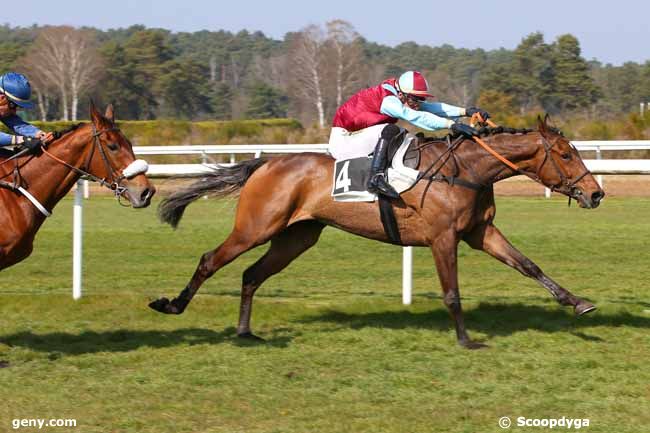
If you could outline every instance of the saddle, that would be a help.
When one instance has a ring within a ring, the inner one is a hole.
[[[335,161],[332,195],[335,201],[358,202],[371,202],[377,200],[377,195],[370,193],[366,189],[370,171],[371,157],[367,156]],[[410,189],[418,180],[420,160],[420,151],[418,147],[421,137],[410,134],[404,132],[396,140],[400,145],[389,149],[389,160],[391,164],[387,171],[389,183],[400,193]]]

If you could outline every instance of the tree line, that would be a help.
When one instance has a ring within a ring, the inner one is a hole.
[[[436,47],[407,42],[391,47],[368,41],[347,21],[334,20],[322,25],[311,25],[277,40],[258,32],[199,31],[190,33],[138,26],[107,30],[61,26],[0,27],[0,73],[11,70],[27,73],[33,86],[38,106],[30,115],[43,120],[75,120],[86,115],[85,102],[89,97],[100,103],[114,102],[120,119],[143,120],[174,118],[190,120],[295,117],[305,124],[326,128],[337,107],[354,92],[410,69],[418,69],[424,73],[439,100],[462,106],[481,105],[505,115],[524,115],[543,111],[553,114],[605,118],[637,110],[640,102],[650,102],[650,60],[642,64],[631,62],[616,66],[582,58],[579,40],[571,34],[562,35],[552,42],[545,41],[542,33],[528,34],[514,50],[464,49],[446,45]]]

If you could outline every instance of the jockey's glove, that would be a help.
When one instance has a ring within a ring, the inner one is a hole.
[[[475,107],[469,107],[471,108],[466,108],[466,116],[470,117],[477,113],[479,113],[484,122],[485,121],[490,117],[490,116],[488,112],[479,108]]]
[[[455,123],[450,127],[451,131],[458,135],[462,135],[467,137],[470,138],[474,136],[478,136],[478,131],[470,126],[466,124],[460,123]]]
[[[29,153],[37,153],[41,148],[43,144],[41,140],[37,138],[33,137],[25,137],[22,142],[21,144],[22,148],[27,149],[29,149]]]

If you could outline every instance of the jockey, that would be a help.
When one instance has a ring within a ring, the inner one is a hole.
[[[476,135],[476,131],[468,125],[456,122],[457,117],[470,116],[479,112],[484,120],[490,116],[487,112],[478,108],[463,108],[437,102],[427,102],[426,98],[431,97],[428,83],[419,71],[406,71],[398,79],[390,78],[376,86],[359,91],[338,108],[334,118],[329,143],[329,150],[333,157],[337,159],[357,157],[369,155],[374,150],[370,176],[367,187],[369,192],[381,194],[391,198],[399,198],[399,194],[388,184],[385,173],[388,163],[388,150],[392,143],[400,134],[400,128],[394,124],[399,120],[405,120],[418,127],[430,131],[448,128],[457,133],[469,136]]]
[[[38,151],[43,143],[48,143],[54,139],[53,133],[47,133],[24,121],[16,114],[18,108],[27,109],[32,108],[33,104],[29,100],[31,96],[31,87],[28,80],[24,75],[13,72],[9,72],[0,76],[0,119],[15,135],[0,132],[0,146],[20,146],[28,149],[32,152]]]

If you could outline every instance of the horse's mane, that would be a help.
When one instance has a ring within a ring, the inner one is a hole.
[[[480,136],[487,136],[500,134],[504,133],[513,134],[527,134],[536,131],[532,129],[526,128],[515,128],[499,126],[497,127],[483,127],[478,130]]]
[[[70,126],[67,128],[58,132],[59,135],[62,136],[68,133],[76,130],[80,127],[86,124],[82,122]]]
[[[524,128],[514,128],[502,126],[494,127],[486,127],[478,128],[479,137],[484,137],[501,134],[527,134],[538,131],[536,129]],[[448,139],[454,140],[458,135],[449,134],[442,137],[437,137],[421,136],[420,141],[425,143],[438,142],[447,142]],[[548,130],[563,137],[565,136],[560,129],[551,126],[547,126]]]
[[[537,131],[536,129],[524,128],[513,128],[500,126],[498,127],[483,127],[478,130],[480,136],[486,136],[499,134],[503,133],[514,134],[526,134]],[[554,133],[564,137],[563,132],[558,128],[546,125],[546,128],[550,131]]]

